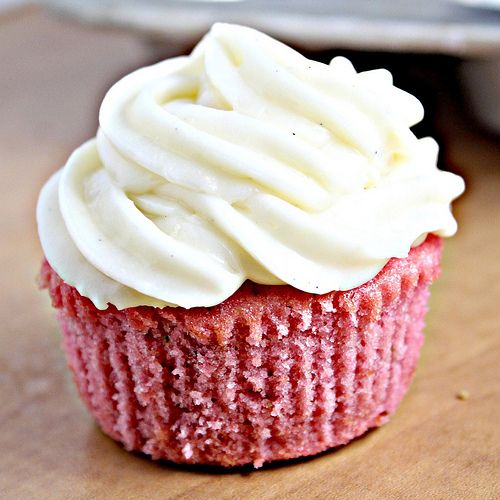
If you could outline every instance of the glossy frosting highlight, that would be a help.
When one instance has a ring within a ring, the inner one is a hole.
[[[110,89],[101,106],[98,136],[74,151],[64,168],[43,188],[37,210],[40,236],[46,257],[59,275],[102,309],[110,302],[120,308],[142,305],[212,306],[229,297],[247,279],[266,284],[289,284],[306,292],[319,293],[353,288],[373,278],[391,257],[402,257],[429,232],[448,237],[456,231],[456,223],[450,211],[450,202],[464,191],[462,178],[436,168],[437,146],[431,138],[417,139],[409,128],[423,118],[423,108],[416,98],[393,86],[391,74],[383,69],[357,73],[347,59],[337,57],[328,65],[306,59],[292,49],[253,29],[217,23],[189,56],[172,59],[139,70],[123,78]]]

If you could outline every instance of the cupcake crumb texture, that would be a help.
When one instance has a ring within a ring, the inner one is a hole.
[[[179,463],[199,463],[230,466],[252,463],[256,468],[266,462],[310,455],[344,444],[367,431],[386,422],[407,390],[418,358],[429,285],[439,273],[441,239],[431,235],[405,259],[392,259],[377,277],[357,289],[314,296],[286,286],[266,286],[247,283],[229,299],[216,307],[191,309],[140,307],[118,310],[112,306],[102,312],[72,287],[63,282],[46,262],[42,268],[41,283],[49,289],[63,331],[64,347],[80,393],[104,432],[123,444],[126,449],[141,451],[157,459],[164,459]]]

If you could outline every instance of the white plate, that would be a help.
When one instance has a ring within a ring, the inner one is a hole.
[[[230,1],[190,0],[148,0],[144,1],[122,0],[45,0],[46,4],[59,12],[90,22],[137,29],[170,41],[194,42],[216,21],[234,22],[255,27],[275,36],[311,49],[338,48],[442,53],[473,56],[500,55],[500,16],[495,12],[465,8],[449,0],[275,0],[234,0]],[[498,2],[498,0],[459,0],[465,2],[469,1]]]
[[[467,7],[485,9],[496,10],[500,10],[500,0],[447,0]]]

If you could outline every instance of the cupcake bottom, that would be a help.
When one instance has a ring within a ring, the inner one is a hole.
[[[296,290],[289,286],[265,286],[247,282],[232,296],[218,306],[195,309],[138,307],[118,311],[113,305],[104,311],[97,310],[90,301],[60,279],[46,261],[42,266],[41,282],[50,292],[63,335],[63,342],[69,364],[82,398],[104,432],[131,450],[141,451],[156,459],[166,459],[174,462],[233,466],[251,463],[258,468],[265,462],[311,455],[348,442],[371,428],[385,423],[396,408],[407,389],[418,358],[430,283],[438,276],[442,242],[432,234],[405,259],[392,259],[374,279],[356,289],[316,296]]]

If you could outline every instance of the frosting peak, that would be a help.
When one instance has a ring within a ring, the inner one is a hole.
[[[463,190],[463,181],[455,175],[436,169],[437,145],[431,138],[417,139],[408,128],[421,120],[424,110],[416,98],[393,86],[391,74],[384,69],[357,73],[346,58],[336,58],[328,65],[309,60],[290,48],[253,29],[216,23],[190,56],[172,59],[138,70],[114,84],[101,105],[97,137],[75,150],[62,170],[43,188],[38,205],[39,232],[46,257],[62,278],[103,309],[109,302],[120,308],[138,305],[210,306],[224,301],[247,279],[266,284],[288,284],[308,292],[319,293],[353,288],[372,278],[391,257],[406,257],[411,246],[430,232],[449,237],[457,228],[448,206]]]

